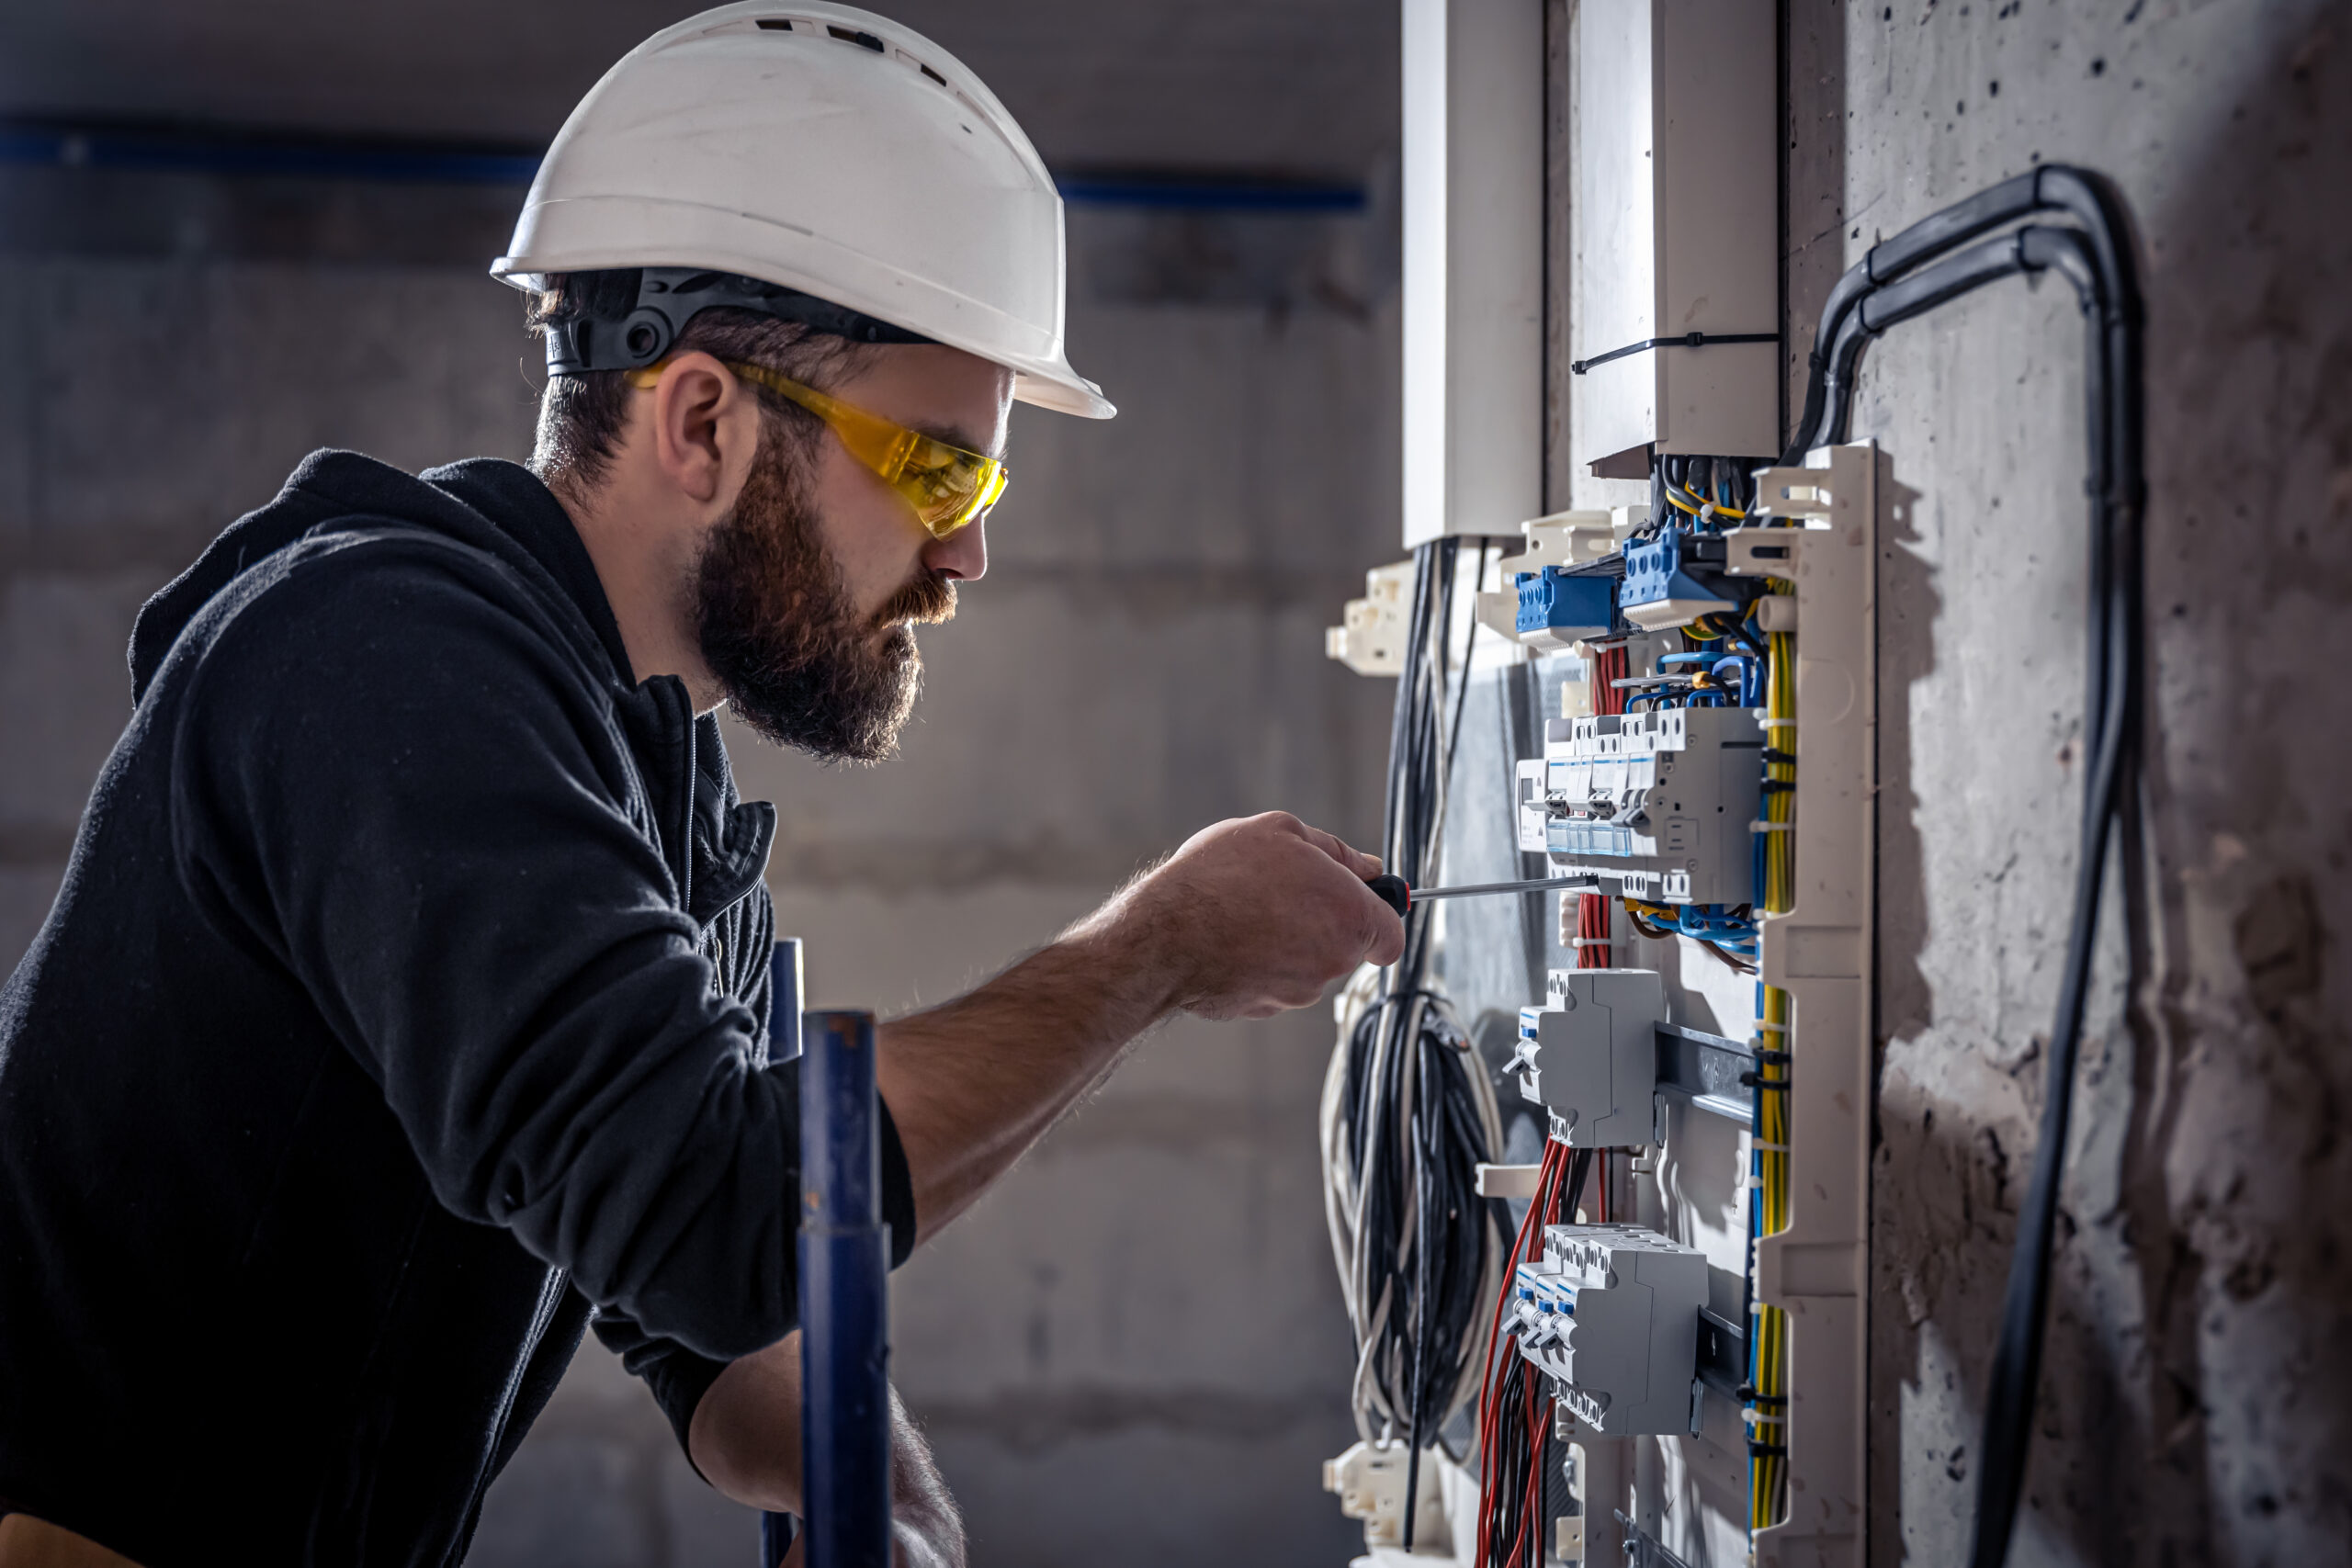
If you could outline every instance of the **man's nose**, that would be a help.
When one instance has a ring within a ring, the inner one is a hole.
[[[987,569],[987,550],[984,534],[986,519],[981,517],[944,539],[934,539],[922,552],[922,562],[932,570],[951,578],[967,581],[977,581],[984,576]]]

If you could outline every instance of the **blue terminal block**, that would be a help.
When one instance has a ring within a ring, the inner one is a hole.
[[[1521,635],[1545,631],[1571,640],[1587,636],[1605,636],[1614,619],[1614,581],[1601,575],[1570,575],[1557,566],[1546,566],[1539,571],[1515,574],[1518,602],[1515,628]]]
[[[1629,622],[1649,630],[1686,623],[1700,615],[1734,609],[1735,605],[1689,574],[1683,558],[1688,537],[1678,529],[1668,528],[1654,538],[1628,542],[1623,550],[1625,572],[1620,604]]]

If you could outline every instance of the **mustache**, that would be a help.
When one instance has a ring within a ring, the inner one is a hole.
[[[876,626],[887,626],[906,623],[931,625],[952,620],[956,611],[957,596],[955,580],[938,572],[925,570],[893,595],[876,616]]]

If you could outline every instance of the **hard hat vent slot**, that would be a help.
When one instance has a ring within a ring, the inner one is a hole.
[[[885,45],[879,38],[868,32],[835,25],[829,25],[827,30],[834,39],[853,43],[876,53],[885,52]]]
[[[793,25],[789,19],[775,18],[759,18],[756,23],[757,28],[763,30],[781,30],[789,32],[793,30]]]
[[[922,74],[943,87],[947,85],[944,77],[929,66],[917,62],[917,66]]]

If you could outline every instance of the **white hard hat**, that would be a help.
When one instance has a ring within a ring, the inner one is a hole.
[[[940,46],[874,13],[817,0],[748,0],[701,14],[655,35],[617,62],[574,109],[538,168],[507,254],[491,270],[517,288],[535,288],[545,274],[639,267],[707,269],[775,285],[901,330],[864,334],[884,341],[908,334],[960,348],[1015,372],[1014,397],[1043,407],[1102,419],[1116,412],[1096,385],[1073,371],[1064,354],[1065,251],[1061,198],[1046,167],[1018,125],[980,80]]]

